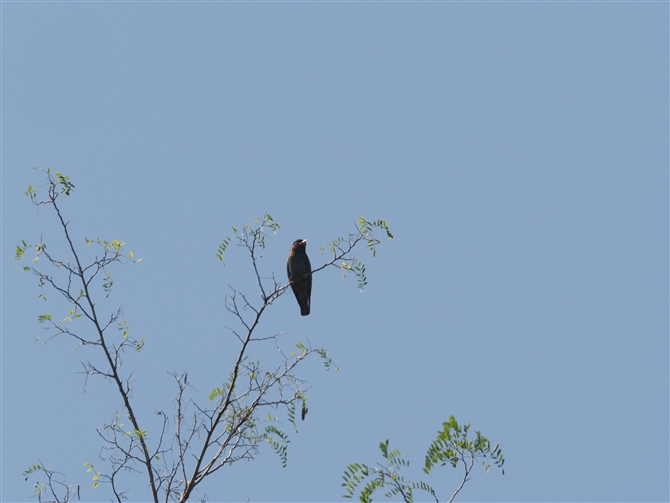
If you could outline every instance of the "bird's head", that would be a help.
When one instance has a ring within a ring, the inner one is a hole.
[[[305,251],[306,247],[307,241],[303,239],[299,239],[295,241],[294,241],[292,245],[292,252]]]

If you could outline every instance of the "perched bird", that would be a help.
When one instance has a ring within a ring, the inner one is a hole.
[[[306,253],[306,248],[307,240],[299,239],[292,244],[287,261],[287,273],[290,285],[301,309],[301,315],[306,316],[310,314],[310,305],[312,282],[312,273],[310,261]]]

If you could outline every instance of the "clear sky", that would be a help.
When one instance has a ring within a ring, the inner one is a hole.
[[[129,355],[125,366],[136,371],[134,402],[150,425],[156,410],[170,411],[175,389],[168,371],[189,369],[191,382],[202,400],[228,376],[231,316],[223,309],[228,284],[256,296],[244,255],[233,252],[224,269],[214,254],[229,230],[267,212],[283,225],[264,256],[263,268],[282,278],[291,241],[304,237],[314,267],[325,261],[318,248],[353,229],[356,217],[386,218],[396,239],[382,244],[377,259],[366,258],[369,283],[363,294],[335,268],[315,275],[310,317],[300,317],[296,300],[286,294],[272,308],[262,328],[273,333],[283,331],[282,348],[302,339],[327,349],[340,371],[326,373],[316,362],[305,367],[303,377],[311,383],[309,414],[291,439],[287,468],[268,449],[255,461],[224,470],[203,487],[210,501],[342,501],[341,475],[347,463],[377,461],[379,441],[388,438],[418,465],[441,423],[452,414],[503,447],[506,473],[476,471],[459,501],[668,501],[668,2],[239,2],[2,2],[2,501],[28,501],[33,489],[21,472],[41,460],[82,485],[85,501],[109,501],[106,487],[93,491],[83,463],[96,461],[101,444],[94,428],[109,421],[120,404],[111,383],[91,380],[84,394],[80,360],[91,357],[65,338],[42,344],[37,315],[66,308],[52,294],[45,305],[35,281],[12,257],[19,241],[37,242],[40,235],[57,250],[60,237],[50,212],[36,209],[22,195],[27,185],[44,181],[31,167],[50,168],[70,176],[77,189],[62,205],[79,246],[85,238],[122,239],[143,263],[114,268],[116,283],[105,309],[121,306],[135,336],[147,340],[142,355]],[[446,468],[428,480],[448,499],[461,473]],[[144,478],[135,478],[129,501],[147,501]]]

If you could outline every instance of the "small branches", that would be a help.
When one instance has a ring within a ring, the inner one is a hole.
[[[197,432],[204,439],[190,470],[185,469],[186,463],[181,456],[170,477],[171,486],[180,493],[178,501],[185,502],[204,479],[225,465],[243,459],[251,459],[256,456],[261,443],[266,442],[279,456],[283,467],[287,462],[288,436],[277,425],[276,411],[281,408],[285,410],[292,426],[296,427],[295,414],[296,406],[300,407],[302,420],[307,412],[307,390],[295,373],[296,367],[313,354],[321,358],[327,370],[333,365],[325,349],[297,343],[296,350],[287,355],[279,349],[280,363],[269,369],[250,357],[251,346],[271,340],[277,341],[280,334],[262,335],[256,333],[263,314],[289,287],[288,283],[279,283],[273,274],[262,274],[260,263],[270,234],[274,235],[282,226],[267,214],[254,220],[254,225],[248,224],[240,228],[233,226],[234,236],[224,238],[215,255],[223,263],[224,255],[232,243],[245,251],[251,262],[261,301],[252,303],[246,294],[231,287],[231,293],[225,298],[225,307],[237,320],[241,330],[229,328],[241,344],[228,379],[223,385],[215,388],[209,393],[210,407],[193,406],[196,410],[189,432]],[[378,243],[373,234],[374,227],[384,228],[390,237],[385,221],[370,223],[360,218],[357,234],[351,234],[348,242],[342,239],[333,245],[333,259],[313,272],[317,272],[344,258],[353,256],[357,244],[365,240],[373,250]],[[178,437],[184,439],[183,401],[179,399]],[[192,440],[191,436],[180,442],[180,452],[185,452]],[[181,469],[182,477],[175,475]]]
[[[34,487],[33,493],[37,496],[39,503],[68,503],[72,498],[80,499],[80,486],[67,484],[64,474],[56,471],[49,467],[45,467],[41,461],[37,464],[33,465],[23,472],[26,481],[35,476]],[[45,482],[40,481],[37,477],[40,472],[47,478]]]
[[[40,189],[29,186],[25,194],[37,206],[51,206],[59,221],[69,252],[69,259],[58,259],[47,252],[47,245],[40,240],[39,244],[31,246],[24,241],[17,248],[15,259],[23,259],[27,249],[32,248],[36,251],[32,266],[24,266],[23,271],[30,270],[37,276],[40,287],[50,286],[73,306],[67,316],[57,323],[49,313],[40,316],[39,321],[47,324],[56,334],[52,336],[67,335],[76,340],[79,346],[93,346],[102,350],[103,365],[96,365],[89,361],[82,362],[86,376],[98,375],[108,378],[114,383],[122,401],[124,411],[132,425],[132,432],[142,432],[130,399],[132,374],[124,377],[120,374],[121,356],[126,346],[131,346],[139,352],[144,341],[135,341],[127,337],[127,325],[124,320],[124,336],[120,341],[108,335],[107,330],[121,315],[120,309],[105,322],[98,314],[94,300],[94,279],[100,275],[105,276],[101,286],[106,298],[110,294],[113,283],[108,267],[115,263],[123,263],[124,258],[134,262],[133,254],[123,255],[124,243],[118,240],[85,239],[86,245],[99,244],[103,255],[95,257],[88,265],[83,263],[78,249],[75,245],[58,202],[61,193],[69,196],[75,187],[68,177],[58,173],[54,176],[50,170],[46,170],[47,182],[47,195],[42,199],[37,198]],[[154,503],[158,503],[158,493],[148,446],[144,435],[125,436],[123,447],[117,435],[107,439],[108,447],[125,456],[121,464],[123,467],[136,461],[144,465]],[[94,326],[92,335],[81,335],[69,325],[82,316]],[[45,256],[47,264],[65,272],[65,279],[60,279],[46,272],[40,265],[40,258]],[[113,474],[103,477],[115,487],[115,477],[119,470],[111,470]],[[118,502],[123,493],[114,489]],[[116,422],[108,426],[114,431]],[[135,449],[139,451],[139,455],[134,454]],[[113,468],[116,461],[112,460]],[[45,298],[43,292],[40,297]]]
[[[389,241],[394,238],[385,220],[368,221],[362,216],[356,222],[356,232],[350,234],[346,237],[342,236],[335,239],[328,245],[319,248],[323,255],[328,249],[332,255],[331,259],[324,264],[312,270],[312,275],[331,266],[337,267],[345,272],[345,279],[347,272],[351,272],[358,278],[357,287],[362,291],[367,284],[365,264],[358,256],[357,246],[363,242],[374,258],[377,254],[377,248],[381,241],[375,234],[375,230],[380,230],[384,232]],[[225,238],[218,247],[216,257],[225,265],[223,258],[231,243],[235,242],[239,246],[246,248],[251,257],[254,270],[263,301],[271,302],[283,294],[290,284],[280,284],[271,275],[272,283],[269,288],[264,285],[262,277],[258,269],[257,260],[262,257],[256,252],[265,249],[269,229],[274,235],[281,228],[281,224],[274,221],[270,214],[265,214],[263,218],[256,218],[254,222],[258,225],[253,227],[249,223],[241,228],[233,226],[234,236]]]
[[[377,246],[382,242],[376,237],[374,232],[375,228],[385,231],[386,235],[389,240],[394,239],[385,220],[369,221],[360,216],[356,223],[358,232],[349,234],[348,238],[342,237],[337,238],[328,246],[333,256],[331,260],[322,266],[314,270],[313,273],[317,272],[327,267],[335,265],[336,262],[341,261],[338,267],[345,271],[345,279],[347,270],[353,272],[358,279],[358,288],[362,291],[367,284],[367,278],[365,272],[365,265],[358,257],[358,253],[353,251],[360,242],[365,242],[366,247],[376,258]],[[326,246],[321,248],[321,252],[325,253]]]
[[[492,448],[488,439],[477,430],[475,439],[468,439],[470,424],[460,427],[453,415],[443,424],[443,428],[428,448],[425,459],[424,473],[429,474],[435,466],[444,466],[448,463],[455,468],[461,463],[464,469],[464,476],[448,501],[452,502],[468,480],[475,461],[480,461],[485,467],[487,473],[492,464],[502,469],[504,458],[498,444]],[[386,464],[371,468],[366,465],[357,463],[350,464],[344,472],[342,485],[346,492],[343,497],[352,498],[362,482],[367,481],[360,491],[359,499],[361,503],[368,503],[372,501],[371,495],[377,490],[388,485],[392,488],[385,493],[385,497],[401,496],[405,503],[414,502],[413,490],[418,489],[427,492],[439,503],[435,491],[424,481],[415,482],[405,479],[400,473],[401,468],[409,466],[409,461],[397,450],[390,451],[387,440],[379,446]],[[487,463],[487,458],[492,463]]]

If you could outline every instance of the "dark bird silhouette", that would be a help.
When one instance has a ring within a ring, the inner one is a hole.
[[[287,273],[290,285],[301,309],[301,315],[306,316],[310,314],[310,306],[312,282],[312,273],[310,261],[306,253],[306,240],[298,239],[292,244],[287,261]]]

